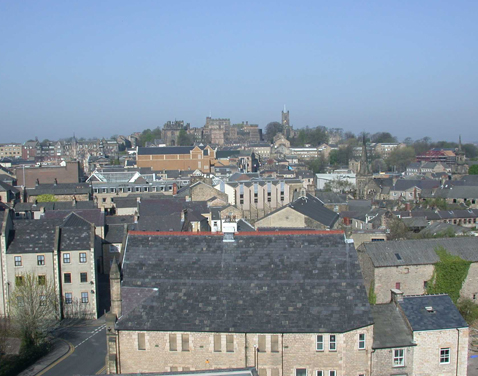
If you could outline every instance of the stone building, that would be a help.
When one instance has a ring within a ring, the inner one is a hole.
[[[167,146],[177,146],[177,139],[181,130],[188,132],[190,128],[190,123],[184,124],[184,121],[174,120],[176,121],[169,121],[164,124],[161,135]]]
[[[119,319],[108,320],[107,343],[107,373],[128,373],[208,370],[244,367],[256,367],[262,376],[302,375],[370,375],[373,327],[370,307],[367,300],[355,251],[352,245],[346,243],[342,232],[279,233],[272,235],[257,234],[195,235],[184,235],[172,233],[145,233],[132,231],[128,234],[126,254],[121,273],[115,265],[111,274],[112,313]]]
[[[32,274],[45,281],[53,281],[58,298],[59,306],[59,313],[63,317],[97,318],[97,277],[96,262],[101,256],[101,241],[95,235],[95,226],[74,213],[70,214],[65,220],[12,220],[11,211],[6,211],[3,218],[0,266],[2,271],[0,282],[0,316],[8,315],[9,307],[8,302],[10,294],[17,284],[21,284],[26,273]]]
[[[373,175],[370,170],[367,154],[367,148],[364,135],[362,146],[362,151],[360,159],[360,164],[359,169],[356,175],[357,199],[370,199],[376,197],[380,192],[380,188],[374,180]]]
[[[374,321],[374,333],[372,359],[372,376],[407,375],[413,375],[432,376],[437,375],[458,376],[467,374],[467,365],[469,328],[448,295],[406,296],[399,290],[392,290],[392,303],[372,306]]]
[[[27,188],[26,191],[27,202],[36,202],[39,196],[46,195],[53,195],[57,201],[89,201],[92,196],[92,187],[87,183],[55,183],[53,184],[38,184],[33,188]]]
[[[294,201],[272,212],[255,222],[256,228],[307,228],[321,230],[337,228],[339,216],[340,215],[325,207],[323,202],[309,194],[300,197]]]
[[[367,292],[374,291],[377,303],[385,303],[390,301],[390,289],[398,289],[409,295],[425,295],[427,283],[431,280],[434,270],[434,264],[440,260],[435,249],[443,248],[450,254],[459,256],[463,259],[471,262],[469,270],[460,292],[461,296],[477,301],[478,295],[478,239],[474,237],[458,237],[452,238],[409,240],[364,243],[357,249]]]
[[[211,170],[211,166],[215,165],[216,150],[208,146],[195,146],[191,147],[153,147],[147,148],[143,147],[139,147],[137,153],[137,165],[139,168],[148,167],[154,171],[167,170],[198,170],[209,173]]]
[[[21,158],[23,154],[23,145],[18,143],[12,143],[8,144],[0,144],[0,159],[7,158]]]

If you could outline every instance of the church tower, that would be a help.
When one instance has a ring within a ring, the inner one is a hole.
[[[289,111],[286,111],[286,107],[284,104],[284,108],[282,112],[281,122],[285,129],[287,129],[290,125]]]

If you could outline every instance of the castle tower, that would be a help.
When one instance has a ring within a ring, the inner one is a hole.
[[[465,153],[462,148],[461,134],[459,137],[459,145],[457,150],[455,154],[456,156],[456,160],[455,173],[458,174],[467,174],[468,170],[468,166],[466,166],[465,161],[465,157],[466,159]]]

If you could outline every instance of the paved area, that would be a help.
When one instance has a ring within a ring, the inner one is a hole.
[[[95,374],[104,373],[105,364],[106,348],[105,322],[103,318],[96,320],[63,320],[60,326],[53,331],[52,335],[57,338],[53,341],[53,350],[19,375],[20,376],[65,376],[83,374]]]

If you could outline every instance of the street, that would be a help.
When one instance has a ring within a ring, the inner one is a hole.
[[[106,350],[106,340],[104,318],[96,320],[65,320],[61,327],[55,330],[54,335],[67,341],[74,347],[73,352],[61,361],[52,365],[44,371],[39,373],[39,375],[48,376],[65,376],[83,374],[91,374],[104,373]]]

